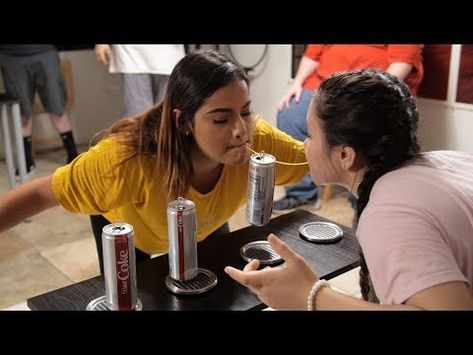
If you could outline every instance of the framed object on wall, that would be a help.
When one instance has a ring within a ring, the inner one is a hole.
[[[432,99],[443,100],[447,99],[448,82],[450,65],[451,45],[439,45],[425,45],[422,53],[424,68],[424,77],[418,92],[418,96]]]
[[[462,45],[461,49],[461,53],[459,73],[457,91],[456,101],[462,103],[473,104],[473,45]]]

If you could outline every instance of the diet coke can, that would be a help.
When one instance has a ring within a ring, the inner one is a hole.
[[[248,223],[257,226],[262,226],[268,223],[270,220],[272,212],[273,200],[275,181],[275,157],[271,155],[263,153],[256,153],[251,156],[249,164],[248,184],[246,214],[246,219]]]
[[[102,240],[104,260],[104,273],[106,292],[107,305],[110,310],[133,310],[137,303],[137,291],[134,235],[133,228],[130,224],[122,223],[113,223],[103,227]]]
[[[181,281],[185,281],[194,278],[197,273],[198,264],[197,253],[196,224],[195,202],[180,197],[168,205],[167,212],[168,231],[169,243],[169,274],[171,278]]]

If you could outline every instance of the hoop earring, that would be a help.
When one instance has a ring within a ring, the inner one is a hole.
[[[191,135],[191,132],[190,131],[186,131],[185,134],[188,139]]]

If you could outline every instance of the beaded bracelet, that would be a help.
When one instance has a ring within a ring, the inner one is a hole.
[[[330,287],[330,285],[328,281],[321,279],[319,279],[319,280],[315,282],[310,291],[307,298],[307,311],[311,311],[315,309],[314,304],[314,299],[317,293],[320,289],[321,287],[326,286]]]

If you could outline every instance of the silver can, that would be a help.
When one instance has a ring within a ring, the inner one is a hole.
[[[198,263],[197,252],[196,222],[195,202],[180,197],[168,205],[167,212],[169,247],[168,258],[169,256],[169,276],[176,280],[185,281],[194,278],[197,274]]]
[[[134,239],[134,233],[133,228],[130,224],[117,222],[103,227],[102,233],[102,241],[104,261],[104,276],[105,280],[107,305],[110,310],[132,310],[136,307],[137,301],[137,292],[136,269]]]
[[[249,164],[248,185],[246,212],[246,219],[248,223],[257,226],[262,226],[266,224],[270,221],[272,212],[275,181],[275,164],[276,160],[274,156],[263,153],[252,154]]]

